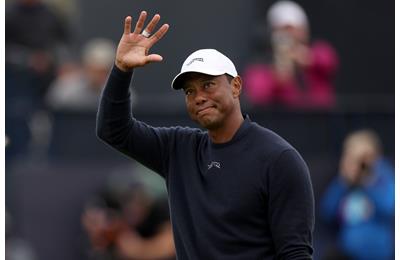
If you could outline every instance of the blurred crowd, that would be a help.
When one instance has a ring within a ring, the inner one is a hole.
[[[6,33],[5,37],[6,51],[5,61],[6,65],[5,77],[6,97],[6,135],[9,141],[7,151],[7,159],[12,160],[17,157],[25,156],[38,146],[48,146],[47,137],[51,135],[52,121],[52,113],[59,111],[70,111],[96,113],[99,95],[108,75],[110,68],[113,64],[116,47],[112,40],[103,38],[94,38],[83,44],[82,48],[75,47],[72,28],[55,9],[39,0],[19,0],[9,5],[6,11]]]
[[[114,60],[116,46],[112,39],[94,38],[77,47],[70,24],[51,6],[40,0],[16,0],[6,6],[5,29],[5,45],[6,149],[6,176],[13,166],[42,152],[46,158],[54,125],[53,114],[61,111],[88,114],[94,119],[98,104],[98,99]],[[316,243],[317,259],[353,259],[358,260],[393,259],[394,247],[394,169],[385,156],[380,138],[373,130],[362,129],[348,134],[344,141],[339,165],[325,165],[339,170],[329,184],[321,199],[319,218],[327,231],[324,243]],[[279,106],[292,109],[303,109],[328,110],[337,106],[334,79],[339,67],[339,59],[334,46],[327,41],[313,38],[310,24],[304,8],[295,2],[283,0],[273,3],[266,13],[267,42],[264,50],[248,62],[242,73],[244,81],[244,97],[255,107]],[[80,239],[82,259],[174,259],[175,253],[167,199],[165,194],[156,196],[152,193],[160,186],[148,185],[138,170],[124,175],[107,182],[83,204],[80,222],[84,236]],[[12,212],[6,211],[6,260],[31,260],[38,259],[35,248],[15,231]]]
[[[116,46],[112,40],[104,38],[93,38],[88,41],[78,50],[74,46],[72,30],[62,15],[51,6],[40,0],[19,0],[8,4],[6,11],[6,70],[5,74],[6,100],[6,171],[23,160],[27,162],[41,152],[46,158],[53,129],[53,114],[59,112],[88,113],[94,120],[97,109],[99,96],[114,60]],[[82,245],[86,245],[82,250],[83,259],[170,259],[174,257],[174,248],[166,198],[152,198],[138,181],[124,190],[120,187],[105,188],[86,205],[82,213],[82,228],[86,233],[86,240],[82,240]],[[13,214],[9,213],[7,219],[6,260],[31,260],[39,258],[32,245],[17,233],[13,226]]]

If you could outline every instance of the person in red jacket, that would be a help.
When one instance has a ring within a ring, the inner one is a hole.
[[[268,105],[272,103],[282,104],[289,107],[301,107],[332,108],[335,104],[335,92],[333,84],[333,80],[338,66],[338,58],[334,49],[328,42],[320,40],[310,41],[310,33],[309,26],[306,14],[302,8],[296,3],[289,1],[279,1],[271,6],[267,13],[267,22],[270,29],[271,51],[272,62],[270,64],[262,63],[255,63],[251,64],[245,69],[244,78],[244,90],[251,103],[255,105]]]

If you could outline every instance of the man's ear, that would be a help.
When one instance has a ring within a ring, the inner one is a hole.
[[[234,98],[239,98],[240,95],[242,90],[242,80],[240,76],[236,76],[236,77],[232,79],[231,84]]]

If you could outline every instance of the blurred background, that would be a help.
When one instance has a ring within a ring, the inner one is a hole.
[[[244,81],[241,109],[258,123],[275,131],[287,140],[302,154],[310,169],[316,201],[315,259],[391,259],[393,252],[394,224],[394,156],[395,152],[394,103],[394,1],[336,1],[330,0],[290,2],[280,6],[273,5],[276,1],[246,0],[218,1],[166,1],[122,0],[118,1],[92,0],[7,0],[5,22],[6,167],[5,171],[6,199],[6,259],[66,259],[137,259],[141,257],[117,236],[129,229],[132,234],[125,234],[124,241],[149,241],[149,237],[157,238],[159,250],[166,253],[149,259],[173,259],[166,192],[162,182],[155,174],[102,143],[95,137],[95,125],[98,97],[113,63],[115,50],[122,32],[124,17],[131,14],[135,20],[141,10],[147,10],[150,15],[161,13],[161,22],[170,23],[170,32],[151,50],[164,56],[164,61],[135,71],[133,93],[133,109],[137,118],[155,126],[197,126],[187,117],[183,93],[170,90],[170,82],[179,71],[183,60],[195,50],[202,48],[216,48],[232,59]],[[369,240],[354,244],[361,237],[367,237],[379,233],[384,243],[365,255],[358,251],[369,247]]]

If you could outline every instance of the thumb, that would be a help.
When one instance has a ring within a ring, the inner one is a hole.
[[[163,59],[163,57],[157,54],[151,54],[147,56],[146,59],[147,63],[154,62],[161,62]]]

